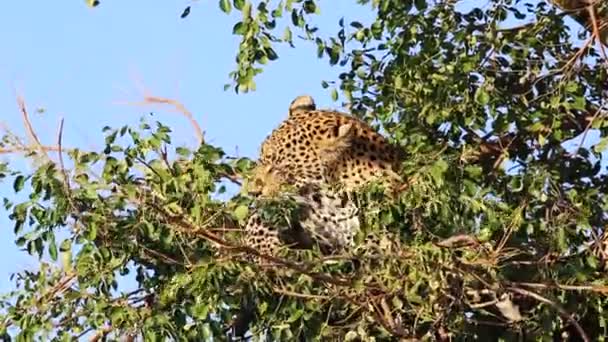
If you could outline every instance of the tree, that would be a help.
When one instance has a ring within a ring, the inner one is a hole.
[[[16,289],[3,298],[0,331],[6,338],[68,340],[88,333],[92,340],[113,337],[186,340],[225,339],[229,330],[246,330],[258,337],[280,340],[304,339],[385,340],[393,339],[462,340],[473,337],[483,340],[547,339],[602,340],[606,334],[607,204],[608,179],[601,160],[606,146],[606,85],[608,62],[590,39],[578,47],[561,11],[545,1],[491,0],[486,7],[465,8],[451,1],[401,0],[357,0],[376,14],[371,25],[340,20],[337,35],[326,39],[307,21],[323,2],[311,0],[279,2],[238,0],[220,0],[223,12],[238,10],[244,15],[232,30],[242,37],[232,84],[236,92],[252,91],[262,65],[278,58],[273,45],[292,42],[293,29],[318,45],[318,56],[348,69],[323,85],[348,99],[352,112],[384,132],[409,155],[402,172],[407,181],[399,198],[390,201],[373,189],[361,193],[363,230],[378,237],[380,253],[370,257],[322,256],[316,250],[290,251],[271,269],[262,269],[239,256],[258,252],[240,244],[240,231],[252,199],[241,193],[224,202],[213,195],[226,191],[222,181],[241,182],[255,161],[230,158],[221,149],[203,142],[193,149],[171,148],[170,127],[143,121],[140,127],[104,128],[107,145],[103,151],[70,150],[37,142],[31,151],[7,134],[0,148],[28,152],[23,156],[43,158],[39,167],[31,175],[0,164],[0,177],[14,185],[15,192],[28,191],[28,201],[15,204],[9,195],[3,202],[15,224],[16,243],[33,255],[48,254],[54,262],[41,262],[39,270],[16,275]],[[139,288],[117,295],[123,276],[134,271]],[[606,13],[605,3],[588,4],[597,14]],[[601,137],[591,144],[586,138],[592,129]],[[55,235],[64,229],[69,237],[58,242]],[[197,20],[189,7],[182,16]],[[574,149],[565,144],[575,139]]]

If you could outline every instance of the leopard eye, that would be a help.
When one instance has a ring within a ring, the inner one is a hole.
[[[321,198],[319,194],[315,193],[312,197],[313,201],[314,201],[319,204],[321,203]]]
[[[274,169],[270,175],[271,178],[276,181],[280,181],[285,178],[285,173],[278,169]]]

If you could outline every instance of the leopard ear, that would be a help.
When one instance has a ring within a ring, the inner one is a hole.
[[[349,138],[350,135],[354,134],[354,127],[352,123],[342,124],[338,129],[338,138]]]
[[[302,95],[295,98],[291,103],[289,107],[289,117],[297,113],[312,111],[316,110],[316,105],[313,98],[308,95]]]

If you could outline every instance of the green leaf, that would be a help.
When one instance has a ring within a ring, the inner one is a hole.
[[[92,7],[97,7],[100,3],[100,1],[98,0],[85,0],[85,1],[87,5],[87,6]]]
[[[490,97],[486,90],[485,91],[484,87],[478,87],[476,91],[474,97],[476,102],[481,105],[486,105],[489,103]]]
[[[303,8],[305,12],[309,14],[311,13],[315,13],[317,9],[317,7],[314,1],[312,0],[306,0],[304,3]]]
[[[604,137],[600,139],[600,141],[596,144],[595,144],[593,148],[596,153],[601,153],[605,151],[608,146],[608,137]]]
[[[292,42],[292,33],[289,27],[286,27],[283,35],[282,40],[288,42]]]
[[[579,85],[577,82],[571,81],[567,83],[565,88],[566,92],[570,93],[574,93],[575,92],[579,89]]]
[[[302,27],[305,25],[305,21],[302,15],[295,9],[293,9],[291,15],[292,24],[298,27]]]
[[[235,209],[233,213],[235,217],[236,218],[240,221],[244,221],[248,216],[249,212],[249,210],[248,206],[244,205],[240,205]]]
[[[538,135],[538,140],[539,146],[544,146],[546,142],[546,138],[545,135],[541,134]]]
[[[183,11],[181,15],[180,14],[180,18],[185,18],[189,15],[191,10],[191,6],[187,6]]]
[[[248,170],[252,167],[252,162],[250,159],[246,158],[241,158],[236,161],[235,166],[236,170],[240,173],[242,173]]]
[[[176,149],[176,153],[181,156],[184,157],[189,157],[192,153],[188,148],[182,147],[177,147]]]
[[[586,261],[587,265],[593,269],[597,269],[599,267],[599,263],[598,259],[594,256],[593,255],[589,255],[586,257]]]
[[[220,0],[219,2],[219,6],[222,11],[228,14],[231,12],[232,5],[231,7],[231,5],[230,0]]]
[[[537,121],[528,127],[528,130],[531,132],[538,132],[546,129],[546,127],[542,121]]]
[[[297,310],[291,314],[287,319],[286,322],[290,323],[294,322],[300,318],[303,314],[304,313],[303,310]]]
[[[426,0],[415,0],[414,3],[415,6],[418,11],[424,11],[427,7],[427,5]]]
[[[201,302],[192,307],[192,313],[193,317],[200,320],[204,320],[207,319],[208,311],[209,313],[209,308],[207,304]]]
[[[95,240],[97,236],[97,223],[95,222],[91,222],[88,226],[87,234],[86,238],[91,241]]]
[[[561,252],[565,251],[568,247],[566,235],[566,231],[565,231],[564,227],[558,227],[557,230],[557,243],[558,247]]]
[[[448,170],[449,166],[446,161],[442,159],[438,159],[433,165],[430,169],[430,174],[438,185],[443,183],[443,177],[444,173]]]
[[[13,188],[15,192],[18,192],[22,190],[25,183],[26,178],[22,175],[20,175],[16,177],[13,184]]]
[[[56,243],[54,237],[50,239],[49,244],[48,250],[50,256],[53,261],[57,261],[57,248]]]
[[[44,247],[42,238],[38,238],[34,240],[35,249],[37,254],[38,254],[38,258],[42,258],[42,256],[44,252]]]
[[[275,51],[271,48],[267,48],[266,47],[265,52],[269,60],[274,60],[278,59],[278,56]]]
[[[350,23],[350,26],[359,30],[363,28],[364,27],[361,23],[357,21],[354,21]]]
[[[338,93],[336,89],[334,87],[331,92],[331,97],[334,102],[338,100]]]
[[[241,22],[237,22],[233,28],[233,34],[238,35],[243,35],[247,32],[249,27],[248,24]]]
[[[233,3],[235,8],[240,11],[242,10],[245,4],[245,0],[234,0]]]
[[[574,102],[571,104],[571,108],[573,109],[580,110],[585,110],[586,106],[586,100],[583,96],[579,96],[574,98]]]
[[[60,245],[59,249],[61,254],[61,260],[64,271],[70,271],[72,268],[72,259],[71,242],[69,239],[65,239]]]

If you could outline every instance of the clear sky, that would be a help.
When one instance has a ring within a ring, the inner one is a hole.
[[[327,60],[317,60],[313,43],[295,39],[296,49],[283,48],[278,50],[280,60],[270,64],[257,80],[257,91],[246,95],[237,95],[232,91],[223,91],[223,85],[229,81],[228,73],[233,70],[239,37],[231,35],[232,27],[241,16],[235,11],[229,16],[220,11],[216,1],[194,1],[190,16],[183,20],[178,17],[188,2],[159,0],[102,1],[96,9],[87,8],[83,0],[54,2],[46,1],[1,1],[0,7],[0,122],[23,136],[23,126],[15,99],[15,88],[25,97],[34,125],[44,143],[55,144],[60,117],[65,118],[64,147],[103,148],[102,126],[108,125],[115,127],[137,123],[140,117],[154,109],[155,118],[171,126],[175,145],[196,146],[196,137],[185,118],[161,108],[124,106],[118,102],[141,100],[138,83],[143,83],[154,95],[174,98],[185,104],[202,126],[208,142],[222,147],[230,154],[255,157],[262,139],[287,115],[286,110],[292,98],[303,93],[313,95],[320,107],[334,107],[327,90],[321,88],[320,81],[335,79],[339,70],[329,67]],[[9,274],[25,269],[36,269],[37,260],[18,250],[14,243],[13,227],[5,210],[0,207],[0,293],[10,290]],[[354,5],[355,1],[323,1],[322,15],[314,20],[328,34],[338,31],[337,21],[343,15],[347,21],[370,16],[368,8]],[[0,155],[0,161],[13,160],[18,166],[29,167],[14,156]],[[0,183],[0,195],[12,194],[12,184]],[[36,114],[38,108],[46,109],[44,113]]]

